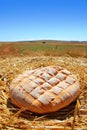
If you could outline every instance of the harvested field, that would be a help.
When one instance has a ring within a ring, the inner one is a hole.
[[[48,129],[55,130],[64,130],[73,129],[82,128],[85,130],[87,129],[87,59],[85,58],[80,57],[74,58],[70,56],[55,56],[57,57],[51,56],[28,56],[18,57],[20,56],[13,57],[15,56],[3,57],[1,55],[0,60],[0,129],[3,130],[33,130],[37,129],[42,130]],[[44,66],[48,66],[49,65],[58,65],[66,68],[78,76],[80,82],[81,88],[81,92],[79,98],[78,96],[78,100],[72,103],[67,107],[57,112],[49,114],[42,115],[38,115],[28,111],[24,111],[24,109],[22,108],[20,109],[16,107],[16,106],[12,104],[9,98],[9,88],[10,84],[14,77],[26,70],[28,70]]]
[[[87,57],[87,43],[82,43],[82,44],[78,42],[72,43],[74,42],[63,42],[47,41],[40,41],[36,42],[35,41],[31,42],[23,42],[7,43],[0,43],[0,55],[3,56],[3,57],[8,55],[8,56],[12,55],[13,56],[39,56],[43,55],[44,56],[58,56],[65,55],[65,54],[69,55],[73,57]]]

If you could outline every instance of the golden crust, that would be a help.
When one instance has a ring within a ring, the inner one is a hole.
[[[58,110],[69,105],[72,101],[76,99],[79,94],[80,87],[79,82],[75,75],[74,75],[69,71],[59,66],[49,66],[47,67],[39,68],[31,71],[27,71],[17,77],[17,78],[13,80],[10,86],[10,97],[13,103],[17,105],[19,107],[25,107],[26,109],[36,113],[42,114],[45,113],[53,112]]]

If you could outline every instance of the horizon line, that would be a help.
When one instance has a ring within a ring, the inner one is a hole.
[[[9,41],[0,41],[1,42],[35,42],[42,41],[43,42],[48,41],[53,42],[51,41],[58,42],[87,42],[87,41],[83,40],[58,40],[54,39],[56,40],[52,39],[54,40],[50,39],[52,40],[48,39],[37,39],[35,40],[19,40],[15,41],[17,40]]]

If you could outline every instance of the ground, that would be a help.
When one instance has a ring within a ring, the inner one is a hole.
[[[66,130],[73,128],[82,128],[87,129],[86,126],[87,128],[87,59],[82,57],[72,57],[68,55],[56,56],[57,57],[50,55],[52,56],[43,56],[45,55],[33,56],[26,55],[20,56],[12,56],[14,55],[5,56],[5,57],[1,55],[0,58],[0,129],[3,130],[31,130],[37,128],[41,130],[44,130],[49,128],[52,130],[60,128]],[[12,104],[9,98],[9,89],[11,81],[19,74],[26,70],[28,70],[40,67],[48,66],[49,65],[58,65],[64,67],[69,70],[77,76],[79,80],[81,89],[80,92],[80,94],[77,101],[77,108],[76,105],[76,101],[72,103],[67,107],[57,112],[50,114],[43,115],[39,115],[32,113],[28,111],[22,111],[24,110],[18,108]],[[9,46],[8,49],[6,50],[6,54],[9,49]]]

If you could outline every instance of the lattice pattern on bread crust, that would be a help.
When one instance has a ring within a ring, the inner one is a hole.
[[[78,96],[80,88],[79,83],[76,76],[74,75],[69,71],[59,66],[47,66],[49,67],[38,68],[34,70],[27,71],[20,75],[15,79],[12,82],[10,86],[10,96],[13,103],[20,107],[24,107],[29,110],[33,112],[40,113],[47,113],[56,111],[68,105],[69,104]]]

